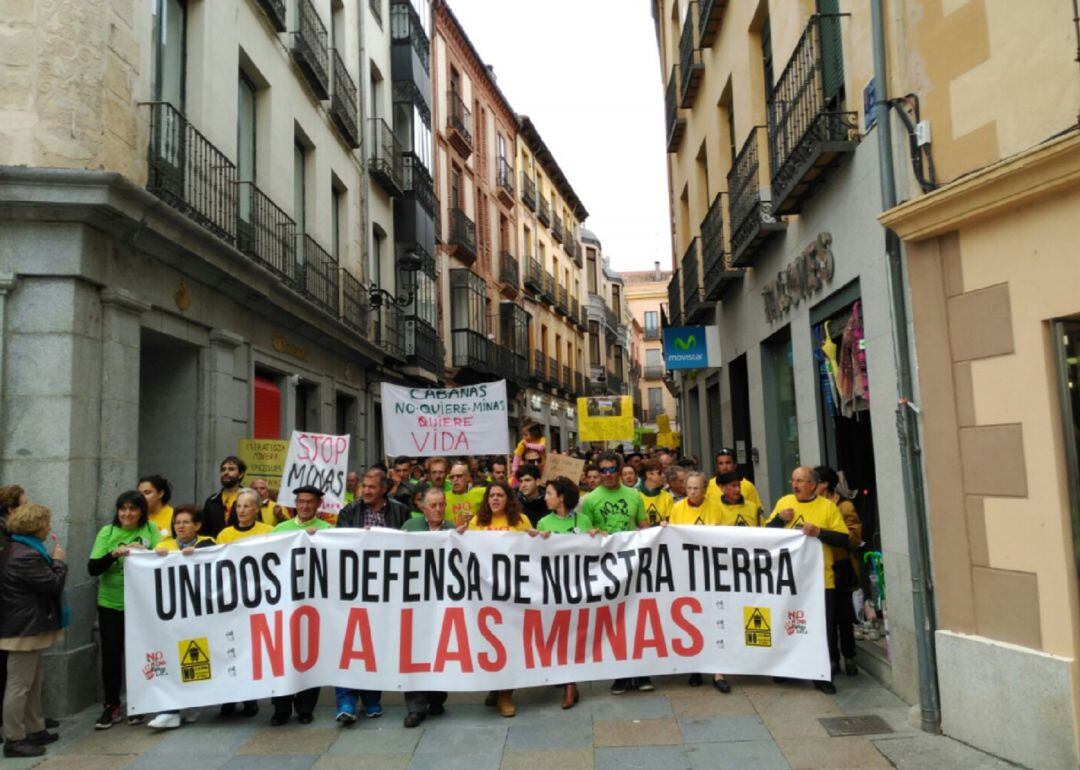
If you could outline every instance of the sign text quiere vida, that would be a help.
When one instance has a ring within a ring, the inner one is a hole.
[[[389,690],[429,689],[467,691],[682,672],[710,671],[823,679],[830,674],[824,623],[821,543],[796,532],[723,527],[666,527],[596,539],[569,536],[540,539],[519,533],[407,534],[389,530],[336,530],[251,538],[223,548],[203,549],[192,555],[128,557],[124,592],[133,622],[126,625],[129,707],[137,713],[258,698],[326,685]],[[747,643],[745,608],[773,618],[800,612],[806,633],[772,635],[770,646]],[[197,640],[206,678],[190,677],[191,658],[181,662],[177,650],[191,650],[188,640]]]
[[[430,456],[444,454],[505,454],[508,450],[508,411],[505,379],[500,381],[445,389],[404,387],[383,383],[381,387],[384,442],[387,455]]]

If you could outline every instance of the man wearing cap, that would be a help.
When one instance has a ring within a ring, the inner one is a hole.
[[[324,494],[322,490],[312,484],[294,488],[296,516],[278,524],[273,529],[273,533],[284,533],[304,530],[313,535],[317,530],[331,528],[328,523],[316,516]],[[294,709],[301,724],[310,724],[313,720],[313,711],[317,702],[320,688],[316,687],[303,690],[291,695],[271,697],[271,701],[274,711],[270,721],[272,726],[282,726],[288,722]]]
[[[748,501],[742,494],[742,475],[735,471],[717,474],[713,481],[717,484],[721,491],[720,497],[715,499],[720,513],[719,525],[730,526],[747,526],[756,527],[762,525],[762,510],[758,504]]]
[[[718,480],[721,474],[733,472],[738,472],[735,450],[723,448],[716,454],[715,461],[716,477],[710,480],[707,490],[707,497],[717,503],[722,495]],[[740,493],[747,502],[763,509],[759,494],[754,484],[742,476],[740,486]]]

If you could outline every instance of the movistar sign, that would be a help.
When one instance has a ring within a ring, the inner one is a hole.
[[[665,357],[665,368],[670,369],[698,369],[721,366],[718,327],[697,327],[687,327],[665,328],[663,340]]]

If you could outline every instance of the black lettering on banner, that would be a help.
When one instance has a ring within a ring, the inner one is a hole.
[[[419,576],[419,571],[413,566],[413,562],[419,560],[423,553],[420,549],[406,549],[403,553],[403,575],[404,579],[402,595],[402,601],[406,603],[419,602],[422,596],[414,589],[414,582]]]
[[[177,608],[175,600],[175,569],[163,569],[159,568],[154,571],[155,603],[156,614],[160,620],[165,621],[171,620],[175,616]],[[169,589],[165,591],[163,585],[163,579],[166,572],[168,577]],[[166,593],[169,599],[168,606],[166,609]]]
[[[230,560],[221,560],[215,565],[216,579],[217,613],[229,612],[237,608],[240,600],[238,588],[237,570],[234,562]]]
[[[263,555],[261,563],[262,570],[270,587],[265,594],[265,603],[269,605],[276,605],[280,600],[282,596],[282,586],[276,574],[276,570],[281,564],[280,556],[273,552],[271,552]]]
[[[510,599],[511,589],[511,560],[507,554],[497,553],[492,555],[491,571],[492,575],[492,601],[506,601]]]
[[[254,556],[246,556],[241,559],[239,568],[241,595],[244,606],[250,609],[259,606],[261,599],[261,585],[259,564]]]
[[[612,566],[617,562],[617,558],[614,553],[606,552],[600,557],[600,567],[608,581],[608,586],[604,592],[604,598],[609,601],[614,600],[618,595],[620,583],[616,575],[612,570]]]
[[[354,601],[359,593],[359,557],[355,551],[343,550],[339,552],[339,598],[344,601]]]
[[[789,550],[785,548],[780,550],[778,559],[777,580],[777,594],[782,594],[785,587],[789,592],[793,596],[798,594],[795,579],[794,570]]]
[[[400,576],[393,565],[394,561],[401,558],[402,551],[398,549],[388,549],[382,552],[384,564],[383,569],[383,584],[382,601],[388,601],[390,594],[390,585]]]
[[[655,590],[658,592],[663,589],[673,593],[675,589],[670,559],[667,546],[661,543],[657,548],[657,565]]]
[[[513,601],[517,604],[531,604],[531,598],[525,592],[525,588],[529,580],[526,567],[530,560],[529,554],[515,554],[514,559],[514,592]]]
[[[180,608],[181,617],[187,617],[200,614],[201,598],[201,583],[198,570],[189,569],[189,565],[181,565],[179,578]]]
[[[430,550],[425,553],[425,590],[424,597],[426,601],[434,598],[438,601],[443,601],[445,585],[444,581],[446,561],[446,554],[444,549]]]
[[[682,547],[686,554],[688,567],[687,571],[689,582],[689,591],[693,592],[697,590],[697,577],[695,569],[695,558],[698,547],[694,544],[683,543]]]
[[[733,586],[735,593],[752,590],[752,582],[750,572],[750,557],[748,552],[743,548],[731,548],[732,565],[732,569],[734,581]],[[740,577],[744,581],[740,583]]]
[[[461,570],[462,553],[457,549],[452,549],[449,554],[448,565],[452,580],[454,581],[448,589],[447,594],[448,598],[452,601],[459,601],[464,598],[466,591],[466,580],[464,575]]]
[[[374,603],[378,601],[377,595],[371,592],[371,584],[376,580],[376,572],[374,568],[374,563],[380,554],[379,550],[365,549],[362,553],[361,582],[361,598],[364,603],[369,602]]]

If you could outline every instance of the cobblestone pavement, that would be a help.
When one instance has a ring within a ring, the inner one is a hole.
[[[607,681],[582,685],[582,700],[572,711],[559,708],[560,689],[535,688],[517,693],[518,716],[506,720],[482,704],[483,694],[451,694],[446,713],[414,729],[403,728],[404,707],[400,694],[384,695],[385,715],[344,727],[335,724],[331,692],[325,689],[312,726],[269,727],[270,705],[265,700],[257,718],[222,718],[209,707],[198,722],[163,734],[121,723],[106,731],[93,731],[97,707],[62,721],[62,741],[50,746],[48,756],[34,760],[3,759],[4,770],[35,767],[41,770],[268,770],[422,768],[485,770],[489,768],[525,768],[529,770],[730,768],[764,770],[776,768],[1008,768],[1013,766],[951,739],[923,734],[908,725],[908,706],[866,674],[838,678],[836,696],[823,695],[804,683],[778,684],[760,677],[732,677],[733,692],[724,696],[708,686],[689,688],[684,677],[657,677],[655,692],[610,696]],[[818,718],[870,714],[881,716],[895,732],[861,737],[829,737]]]

